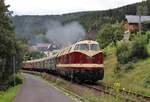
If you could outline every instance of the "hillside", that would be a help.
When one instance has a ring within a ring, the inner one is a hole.
[[[117,82],[119,82],[121,86],[119,86],[123,89],[124,88],[126,90],[135,92],[140,93],[145,95],[150,96],[150,62],[149,64],[150,60],[150,57],[147,58],[147,59],[136,61],[138,62],[132,63],[134,64],[134,68],[131,70],[120,73],[118,77],[117,75],[114,71],[115,68],[117,63],[117,59],[115,53],[115,47],[113,46],[109,46],[105,49],[108,55],[105,59],[104,63],[105,69],[105,76],[103,81],[106,83],[110,83],[108,84],[112,85]],[[150,42],[147,46],[149,52],[150,54]]]
[[[45,35],[48,31],[50,27],[56,24],[50,22],[56,21],[59,22],[62,26],[71,22],[74,21],[78,22],[85,30],[85,32],[94,30],[97,31],[101,28],[102,25],[106,23],[110,23],[121,22],[126,14],[131,15],[135,15],[136,13],[137,4],[138,6],[141,3],[137,3],[135,4],[133,4],[125,6],[118,8],[102,11],[98,11],[80,12],[67,14],[59,15],[39,15],[31,16],[33,15],[16,16],[12,17],[12,22],[13,20],[14,25],[17,35],[17,37],[25,38],[27,40],[31,40],[36,35],[41,35],[39,34]],[[150,9],[149,4],[150,3],[147,3],[143,4],[148,6],[148,9]],[[149,11],[148,14],[150,14],[150,10],[147,11]],[[58,28],[57,25],[56,28]]]

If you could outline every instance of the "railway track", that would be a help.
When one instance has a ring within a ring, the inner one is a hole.
[[[146,101],[147,102],[147,101],[150,102],[150,96],[146,96],[138,93],[132,92],[126,91],[128,90],[119,89],[119,92],[122,94],[127,95],[129,95],[133,96],[131,95],[145,99]],[[113,89],[113,87],[109,86],[104,83],[102,83],[104,84],[100,86],[107,87],[109,89]]]
[[[120,89],[118,94],[120,98],[122,98],[126,100],[128,102],[137,102],[138,99],[138,102],[150,102],[150,97],[149,96],[145,96],[137,93],[125,91],[125,90]],[[105,94],[111,95],[115,97],[118,95],[114,92],[110,90],[115,90],[111,87],[106,86],[108,87],[104,86],[106,85],[93,85],[83,84],[83,86],[84,86],[97,91],[100,92],[104,93]],[[129,98],[130,95],[131,98]]]
[[[130,95],[133,95],[137,97],[143,98],[145,101],[146,102],[150,102],[150,97],[148,96],[147,96],[140,94],[132,92],[130,92],[120,89],[120,92],[123,93]]]

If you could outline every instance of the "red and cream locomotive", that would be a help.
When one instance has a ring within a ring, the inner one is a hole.
[[[60,75],[77,81],[87,82],[85,81],[95,82],[98,80],[102,80],[104,76],[103,56],[103,52],[100,50],[99,45],[96,41],[89,40],[85,40],[76,43],[64,49],[57,51],[51,52],[53,53],[49,56],[41,59],[27,61],[23,63],[23,69],[30,70],[44,70],[58,73]]]

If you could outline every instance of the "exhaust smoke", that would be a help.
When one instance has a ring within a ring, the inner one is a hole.
[[[61,23],[57,21],[50,21],[48,24],[47,26],[46,24],[47,30],[46,36],[50,41],[51,39],[54,43],[59,44],[60,48],[68,46],[72,44],[85,38],[85,34],[86,36],[84,28],[77,22],[72,22],[64,25]]]

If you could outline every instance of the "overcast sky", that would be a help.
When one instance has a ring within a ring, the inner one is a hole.
[[[14,14],[21,15],[42,15],[61,14],[73,12],[86,11],[100,10],[104,10],[114,8],[133,3],[143,1],[141,0],[6,0],[5,2],[11,6],[9,9],[9,10],[14,11]]]

